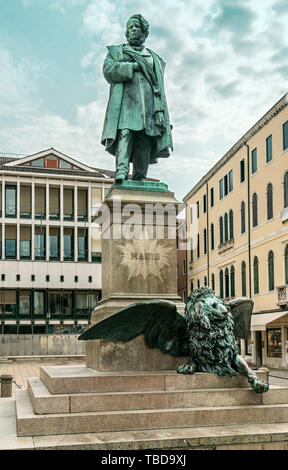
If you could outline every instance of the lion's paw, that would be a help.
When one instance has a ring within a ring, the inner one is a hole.
[[[249,382],[253,389],[256,393],[264,393],[269,391],[269,383],[261,380],[257,378],[259,377],[251,377],[249,380]]]
[[[195,367],[193,365],[189,364],[182,364],[184,365],[180,365],[177,369],[177,373],[182,374],[194,374],[195,372]]]

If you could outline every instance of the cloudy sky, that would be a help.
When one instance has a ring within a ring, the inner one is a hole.
[[[106,45],[123,43],[126,20],[134,13],[141,13],[150,22],[150,33],[146,44],[166,61],[166,92],[173,129],[174,151],[170,159],[162,159],[158,165],[150,167],[149,175],[167,183],[180,200],[197,182],[255,122],[287,92],[288,62],[288,0],[170,0],[162,1],[150,0],[0,0],[0,153],[30,154],[53,147],[91,166],[114,169],[114,158],[107,154],[100,142],[103,121],[109,88],[102,75],[102,66],[106,51]]]

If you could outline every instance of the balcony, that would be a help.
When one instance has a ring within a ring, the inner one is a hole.
[[[231,239],[218,245],[218,252],[219,254],[229,249],[233,248],[234,244],[234,239],[235,238]]]
[[[287,284],[285,285],[276,287],[277,293],[277,305],[281,307],[281,308],[285,308],[288,307],[288,286]]]

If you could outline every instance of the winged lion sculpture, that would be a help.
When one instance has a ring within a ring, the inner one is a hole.
[[[270,389],[268,382],[260,380],[239,354],[235,337],[247,339],[250,330],[251,316],[253,308],[253,300],[246,298],[238,298],[226,303],[215,294],[213,290],[207,287],[203,287],[192,292],[188,298],[185,308],[184,316],[178,314],[175,303],[164,300],[155,300],[133,304],[117,312],[86,330],[79,336],[78,340],[88,340],[101,339],[127,342],[144,333],[145,342],[149,348],[159,348],[162,352],[176,356],[189,356],[188,364],[184,364],[178,367],[177,372],[183,374],[193,374],[197,371],[234,376],[239,373],[247,377],[249,383],[255,392],[260,393],[266,392]]]

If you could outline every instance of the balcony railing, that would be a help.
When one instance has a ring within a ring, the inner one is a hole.
[[[282,308],[288,307],[288,284],[276,287],[277,293],[277,305],[281,307]]]

